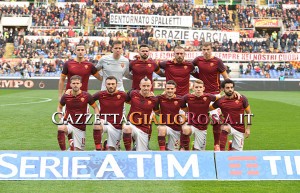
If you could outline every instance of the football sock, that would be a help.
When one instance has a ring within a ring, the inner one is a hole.
[[[97,151],[100,151],[101,149],[101,139],[102,137],[101,130],[93,130],[93,134],[95,147]]]
[[[158,141],[159,147],[161,151],[165,151],[166,149],[166,145],[165,136],[158,136]]]
[[[222,130],[220,136],[220,149],[221,151],[225,151],[226,144],[228,135],[228,132],[224,130]]]
[[[66,150],[65,135],[64,131],[59,130],[58,133],[57,137],[58,143],[60,147],[61,150],[64,151]]]
[[[190,139],[189,135],[187,135],[181,134],[181,138],[180,136],[181,140],[181,148],[182,146],[185,150],[189,150]]]
[[[214,143],[214,145],[219,145],[220,144],[220,140],[221,126],[220,124],[214,124],[213,127]]]
[[[130,151],[131,149],[131,141],[132,141],[131,137],[131,133],[123,133],[123,138],[124,144],[126,151]]]

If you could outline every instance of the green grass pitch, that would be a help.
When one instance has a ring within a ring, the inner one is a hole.
[[[56,138],[57,132],[57,128],[51,121],[51,116],[56,110],[58,99],[58,94],[56,90],[0,90],[0,112],[1,150],[59,150]],[[150,192],[178,193],[183,192],[279,192],[300,192],[300,181],[0,181],[0,192],[75,192],[122,192],[126,193],[147,191]],[[254,115],[250,138],[245,140],[245,150],[296,150],[300,148],[299,141],[300,137],[300,92],[276,92],[240,91],[248,97],[251,108]],[[89,126],[87,130],[87,150],[93,150],[92,128]],[[150,147],[154,150],[158,150],[157,137],[157,132],[154,127]],[[213,145],[212,130],[209,126],[207,150],[213,150]],[[97,91],[91,91],[92,94]]]

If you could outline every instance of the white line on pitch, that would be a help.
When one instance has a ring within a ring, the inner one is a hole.
[[[30,102],[18,103],[6,104],[0,105],[1,106],[9,106],[22,105],[35,104],[49,102],[53,100],[49,98],[30,97],[21,97],[24,98],[35,98],[42,99],[42,101]]]

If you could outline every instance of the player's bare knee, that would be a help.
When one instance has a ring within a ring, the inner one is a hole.
[[[58,127],[58,131],[65,131],[63,132],[68,133],[67,126],[65,125],[59,125]]]
[[[158,136],[165,136],[166,134],[166,130],[167,130],[166,126],[161,126],[161,125],[157,127],[158,131]]]
[[[222,132],[223,130],[229,133],[230,131],[230,126],[228,125],[222,125],[221,128]]]
[[[182,133],[185,135],[190,135],[191,134],[191,130],[190,126],[184,125],[182,127]]]
[[[123,134],[124,133],[132,133],[132,129],[130,125],[128,125],[124,124],[122,127]]]

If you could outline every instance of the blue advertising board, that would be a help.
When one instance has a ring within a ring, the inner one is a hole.
[[[230,151],[228,152],[215,152],[216,166],[217,174],[217,178],[221,180],[300,180],[300,151],[244,151],[240,152],[234,151]]]
[[[0,151],[0,180],[113,180],[202,180],[216,180],[216,174],[214,160],[214,152],[157,152],[153,151],[145,152],[107,152],[87,151],[83,152],[57,151]]]

